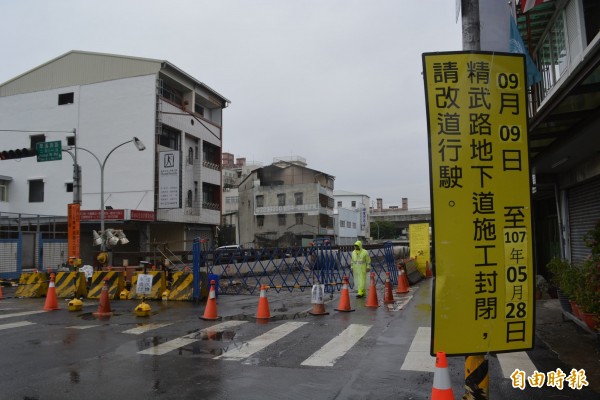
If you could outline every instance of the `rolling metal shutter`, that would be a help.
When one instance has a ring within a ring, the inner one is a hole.
[[[569,189],[568,195],[569,218],[571,249],[571,261],[577,263],[581,262],[591,253],[589,248],[584,245],[583,237],[589,230],[593,229],[597,221],[600,221],[600,178],[594,178],[592,181]]]

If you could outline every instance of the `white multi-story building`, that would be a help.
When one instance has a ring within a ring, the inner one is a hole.
[[[99,229],[100,194],[103,188],[106,226],[125,230],[130,243],[119,247],[120,251],[150,251],[151,243],[170,242],[173,250],[190,248],[194,236],[214,240],[215,228],[221,222],[221,158],[223,109],[229,104],[229,100],[167,61],[78,51],[71,51],[0,85],[0,151],[34,147],[41,142],[58,142],[73,154],[77,151],[77,161],[81,169],[81,255],[92,253],[92,230]],[[3,189],[0,201],[0,213],[19,213],[67,216],[67,204],[74,202],[73,191],[77,189],[72,157],[63,150],[61,160],[38,162],[35,157],[0,160],[0,185]],[[135,136],[147,148],[140,152],[130,142]]]
[[[337,244],[342,245],[347,245],[352,244],[357,240],[367,241],[370,236],[369,196],[362,194],[339,190],[333,192],[335,206],[334,210],[335,216],[335,220]]]
[[[238,186],[253,170],[262,167],[262,163],[258,162],[254,162],[247,163],[245,158],[237,158],[234,164],[234,154],[223,152],[222,161],[222,180],[223,184],[222,207],[222,223],[221,228],[224,233],[220,236],[223,243],[219,243],[220,245],[227,244],[239,244],[240,238],[238,217],[239,203],[239,193]]]

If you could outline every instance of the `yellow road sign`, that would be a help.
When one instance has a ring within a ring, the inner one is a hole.
[[[435,275],[432,324],[431,355],[443,351],[450,355],[513,351],[532,349],[534,330],[534,283],[527,128],[526,76],[523,56],[503,53],[452,52],[423,54],[428,127]]]

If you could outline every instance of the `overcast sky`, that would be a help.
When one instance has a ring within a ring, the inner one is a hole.
[[[119,0],[21,0],[1,2],[0,9],[2,16],[0,50],[1,56],[0,83],[72,50],[79,50],[167,60],[229,99],[232,105],[224,111],[223,134],[223,151],[268,165],[277,157],[302,156],[308,161],[308,167],[336,176],[335,189],[361,193],[374,199],[383,198],[384,206],[401,205],[402,197],[407,197],[411,208],[429,208],[429,185],[426,123],[421,58],[423,52],[458,50],[462,47],[461,24],[456,22],[455,0],[197,0],[141,1]]]

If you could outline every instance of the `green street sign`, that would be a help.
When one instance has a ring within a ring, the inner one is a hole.
[[[51,161],[60,160],[62,159],[62,148],[61,141],[52,141],[50,142],[40,142],[36,144],[37,162]]]

